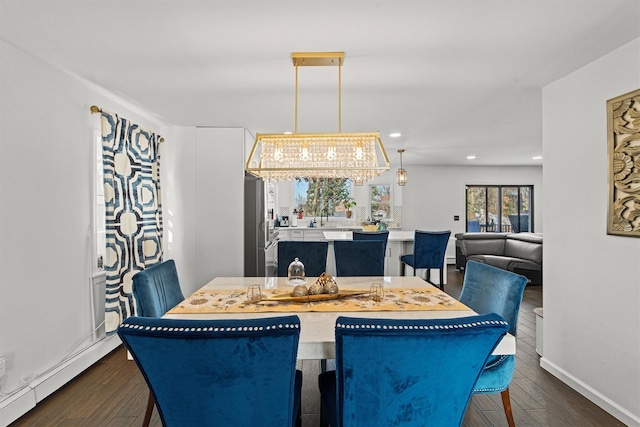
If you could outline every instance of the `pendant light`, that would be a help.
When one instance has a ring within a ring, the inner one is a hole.
[[[396,175],[397,183],[400,186],[404,186],[407,182],[407,173],[402,164],[402,158],[403,152],[406,150],[402,149],[399,149],[398,152],[400,155],[400,167],[397,171]]]
[[[372,179],[389,169],[389,161],[378,132],[356,133],[341,133],[341,69],[344,59],[344,52],[294,52],[291,57],[296,70],[295,129],[294,134],[258,134],[246,164],[246,171],[270,181],[288,181],[302,179],[348,178],[359,184]],[[298,66],[338,66],[338,133],[306,134],[298,132]]]

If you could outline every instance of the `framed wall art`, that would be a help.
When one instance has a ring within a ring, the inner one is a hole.
[[[609,194],[608,207],[607,234],[636,237],[640,237],[640,89],[607,101],[608,167]]]

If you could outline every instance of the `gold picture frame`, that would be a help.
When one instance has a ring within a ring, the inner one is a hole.
[[[609,185],[609,193],[607,227],[607,234],[635,237],[640,237],[640,88],[607,101],[608,176]]]

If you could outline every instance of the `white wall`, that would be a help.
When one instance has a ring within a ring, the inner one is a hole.
[[[465,185],[534,185],[534,232],[542,232],[542,214],[543,210],[542,197],[542,167],[537,166],[525,167],[454,166],[405,166],[409,179],[402,191],[402,230],[426,230],[431,231],[452,230],[446,252],[446,263],[455,264],[455,234],[465,232],[465,206]],[[459,215],[459,221],[454,220],[455,215]]]
[[[197,289],[216,277],[242,276],[244,271],[244,157],[245,132],[244,128],[213,128],[201,127],[196,130],[196,152],[195,160],[196,182],[195,222],[197,229],[196,238],[196,263],[195,276]]]
[[[395,186],[395,171],[399,165],[392,165],[390,170],[371,182],[375,184],[394,183],[393,206],[402,206],[402,230],[451,230],[451,235],[446,255],[448,263],[455,264],[455,233],[465,232],[465,185],[534,185],[534,231],[543,233],[543,199],[542,166],[520,167],[456,166],[404,166],[408,173],[408,183],[403,187]],[[292,206],[293,184],[286,182],[278,183],[278,206]],[[354,188],[354,195],[358,203],[357,207],[366,206],[368,197],[368,185]],[[454,215],[459,215],[460,221],[454,221]]]
[[[196,150],[196,129],[192,127],[169,127],[164,127],[162,132],[165,142],[162,147],[161,168],[161,180],[163,203],[164,235],[164,259],[175,259],[183,294],[188,295],[200,287],[196,278],[196,209],[196,170],[195,166]]]
[[[607,199],[607,153],[606,100],[640,88],[640,38],[578,70],[543,89],[543,118],[545,203],[544,224],[544,356],[541,365],[628,425],[640,425],[640,239],[606,235]]]
[[[91,178],[95,165],[92,155],[92,130],[100,127],[99,114],[90,114],[89,107],[93,104],[122,115],[146,128],[157,132],[172,129],[127,102],[71,76],[0,41],[0,355],[8,358],[6,375],[0,379],[0,392],[11,397],[0,397],[0,426],[9,423],[67,381],[120,343],[116,335],[92,344],[92,327],[90,293],[91,242],[90,238]],[[184,159],[175,159],[178,153],[170,135],[165,135],[165,158],[169,167],[184,166]],[[165,209],[184,203],[176,194],[182,184],[180,180],[164,180],[171,192],[165,200]],[[185,262],[189,260],[190,248],[180,247],[167,251]],[[81,355],[62,366],[61,361],[70,354],[84,349]],[[188,218],[173,222],[188,233]],[[187,266],[178,264],[179,270],[187,270]]]
[[[542,216],[543,210],[543,196],[542,167],[537,166],[525,167],[446,166],[405,166],[408,174],[408,182],[403,190],[403,229],[408,230],[414,229],[429,230],[451,230],[453,234],[465,231],[465,186],[473,184],[480,185],[504,185],[509,184],[534,186],[535,232],[543,232]],[[460,221],[454,221],[454,215],[459,215]]]
[[[542,166],[522,167],[456,166],[404,166],[408,173],[408,182],[403,188],[395,185],[395,172],[398,165],[391,164],[390,170],[370,182],[374,184],[394,184],[393,206],[402,206],[402,229],[407,230],[419,229],[426,230],[451,230],[453,234],[465,231],[465,186],[473,184],[480,185],[534,185],[535,232],[542,232],[543,193],[542,178]],[[293,184],[289,182],[278,183],[278,206],[292,207],[293,203]],[[358,203],[357,207],[366,206],[368,198],[368,185],[354,188],[354,195]],[[460,221],[454,221],[454,215],[459,215]]]

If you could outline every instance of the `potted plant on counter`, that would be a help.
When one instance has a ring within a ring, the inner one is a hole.
[[[356,206],[356,202],[354,198],[350,197],[349,198],[344,200],[343,204],[346,210],[346,218],[350,218],[352,217],[352,213],[351,209]]]

